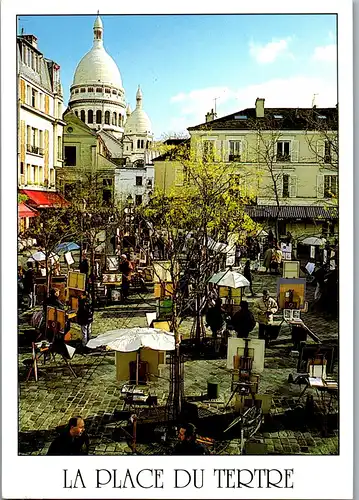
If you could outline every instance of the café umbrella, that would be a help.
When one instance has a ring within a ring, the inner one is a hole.
[[[138,385],[138,380],[139,362],[140,358],[139,353],[140,349],[144,347],[160,351],[169,351],[175,349],[175,334],[161,329],[144,327],[146,328],[135,327],[137,328],[126,328],[107,331],[97,337],[92,339],[87,343],[87,347],[92,349],[102,346],[106,346],[110,349],[121,352],[132,352],[136,351],[136,385]]]
[[[235,271],[229,270],[221,271],[215,274],[209,279],[209,283],[215,284],[219,286],[227,287],[236,289],[243,287],[250,286],[249,281],[241,274]]]
[[[35,253],[28,259],[28,263],[30,261],[35,261],[39,262],[47,260],[46,259],[45,253],[43,251],[39,251]],[[54,253],[52,251],[48,257],[48,259],[51,261],[55,261],[59,260],[59,256]]]
[[[77,243],[73,242],[62,242],[55,248],[55,252],[60,253],[65,253],[78,250],[80,249],[80,247]]]
[[[304,245],[315,246],[324,246],[326,242],[327,241],[323,238],[313,237],[308,237],[300,241],[297,242]]]

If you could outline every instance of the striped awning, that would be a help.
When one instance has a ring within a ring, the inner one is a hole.
[[[275,218],[284,219],[304,219],[327,220],[338,219],[338,207],[307,206],[297,206],[287,205],[279,207],[279,212],[276,206],[261,205],[259,206],[250,206],[246,207],[247,214],[253,219],[271,219]]]

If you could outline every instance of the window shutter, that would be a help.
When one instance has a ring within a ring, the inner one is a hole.
[[[45,113],[48,114],[49,114],[50,108],[49,96],[47,95],[45,95]]]
[[[241,161],[243,162],[247,162],[248,160],[248,144],[246,140],[241,140]]]
[[[293,140],[291,143],[291,161],[294,162],[298,162],[299,160],[299,141],[297,140]]]
[[[25,103],[26,96],[25,95],[26,91],[25,90],[25,81],[22,79],[20,79],[20,99],[22,103]]]
[[[21,162],[25,162],[25,147],[26,149],[25,142],[25,121],[23,120],[21,120],[20,125],[20,160]]]
[[[283,197],[283,174],[278,174],[276,177],[276,185],[278,196],[279,198]],[[274,184],[273,187],[274,189]]]
[[[324,198],[324,176],[323,174],[319,174],[318,176],[317,174],[317,198]]]
[[[289,179],[289,195],[292,199],[293,198],[297,197],[297,176],[295,175],[291,175]]]
[[[45,129],[44,136],[44,182],[46,183],[49,179],[49,131]]]
[[[319,163],[323,163],[324,159],[325,151],[325,141],[321,140],[318,140],[317,143],[317,162]]]
[[[223,143],[222,140],[216,140],[214,146],[215,150],[214,151],[214,155],[215,161],[217,161],[221,162],[223,159],[223,154],[222,147]]]

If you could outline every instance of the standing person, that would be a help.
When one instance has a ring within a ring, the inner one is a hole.
[[[252,288],[252,278],[250,266],[250,262],[251,261],[247,260],[245,266],[243,270],[243,276],[248,280],[250,284],[249,287],[252,297],[256,296],[255,295]]]
[[[87,258],[85,250],[82,254],[82,257],[79,264],[79,272],[84,274],[86,275],[85,284],[85,288],[87,291],[88,287],[88,280],[89,268],[89,264]]]
[[[64,431],[59,434],[50,445],[47,455],[57,456],[66,455],[88,455],[89,440],[87,435],[85,432],[85,424],[83,419],[79,416],[70,419],[69,422]]]
[[[248,307],[248,302],[242,300],[240,304],[240,309],[234,315],[231,321],[233,327],[237,334],[237,338],[247,338],[250,332],[254,329],[256,322],[252,313]]]
[[[237,243],[236,245],[235,254],[235,266],[238,267],[240,263],[241,252],[240,247]]]
[[[35,285],[35,272],[33,268],[33,264],[32,262],[28,262],[27,264],[28,268],[25,273],[23,278],[24,294],[27,295],[28,299],[28,308],[31,309],[35,306],[35,295],[34,291]]]
[[[279,269],[282,261],[282,252],[277,246],[272,253],[271,264],[271,269],[273,269],[276,275],[280,273]]]
[[[274,242],[274,235],[271,229],[270,229],[268,233],[268,243],[269,247],[273,246]]]
[[[209,308],[206,315],[206,326],[209,326],[211,329],[213,338],[216,339],[219,330],[223,327],[224,323],[223,313],[222,306],[222,302],[220,298],[217,298],[214,306]]]
[[[196,428],[192,423],[182,424],[178,433],[178,442],[175,446],[172,453],[174,455],[208,455],[209,453],[207,449],[201,444],[196,441],[197,434],[196,432]]]
[[[270,247],[265,251],[264,256],[263,265],[267,274],[269,268],[270,271],[270,269],[272,258],[273,249]]]
[[[129,259],[128,259],[126,254],[122,254],[119,269],[122,274],[122,285],[121,283],[122,300],[123,302],[128,298],[130,282],[133,270],[133,266]]]
[[[79,305],[77,313],[77,321],[81,328],[83,337],[82,342],[84,348],[89,341],[91,336],[92,331],[93,313],[93,308],[91,304],[87,293],[82,295],[79,301]]]
[[[259,325],[259,330],[258,339],[265,339],[267,344],[268,338],[268,329],[270,330],[271,325],[273,325],[273,314],[277,313],[278,307],[276,301],[270,296],[268,290],[263,290],[263,294],[261,298],[255,302],[255,310],[257,318]]]

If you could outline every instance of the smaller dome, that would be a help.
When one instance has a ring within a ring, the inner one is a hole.
[[[125,126],[125,134],[152,134],[152,127],[151,122],[146,112],[142,108],[142,92],[139,86],[136,95],[136,108],[130,115],[127,119]],[[128,105],[128,112],[130,109]]]

